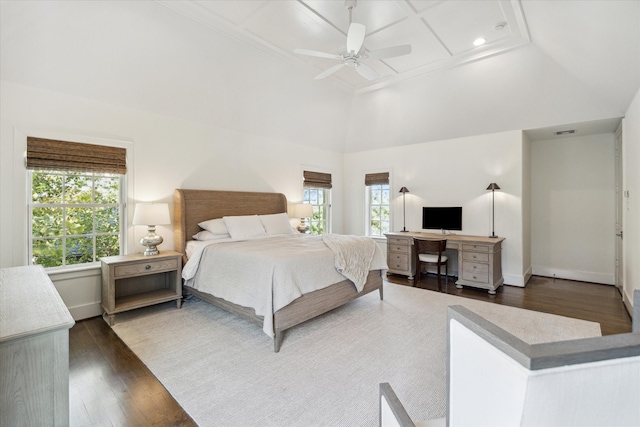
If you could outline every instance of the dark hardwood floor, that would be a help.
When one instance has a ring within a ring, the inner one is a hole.
[[[190,418],[162,385],[139,359],[117,336],[100,317],[77,322],[70,332],[70,426],[196,426],[195,422]],[[450,280],[445,293],[532,310],[598,322],[604,335],[631,332],[631,320],[615,287],[567,280],[533,277],[525,288],[506,286],[499,288],[497,294],[492,296],[485,291],[471,288],[456,289],[454,280]],[[437,281],[433,275],[429,275],[415,286],[437,292]],[[399,285],[413,286],[413,282],[402,276],[389,275],[388,280]],[[177,360],[175,369],[182,369],[181,363]]]

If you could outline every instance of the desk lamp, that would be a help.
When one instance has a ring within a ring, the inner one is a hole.
[[[405,187],[403,186],[400,190],[399,192],[403,194],[403,227],[402,232],[407,232],[406,225],[406,204],[405,195],[410,191]]]
[[[495,203],[495,190],[499,190],[501,188],[495,183],[490,183],[486,190],[491,190],[492,192],[492,233],[489,237],[493,238],[497,238],[498,236],[494,233],[495,217],[494,209]]]

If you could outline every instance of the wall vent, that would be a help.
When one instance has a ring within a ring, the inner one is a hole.
[[[576,132],[575,131],[574,129],[572,129],[568,130],[556,131],[555,134],[559,136],[562,135],[572,134]]]

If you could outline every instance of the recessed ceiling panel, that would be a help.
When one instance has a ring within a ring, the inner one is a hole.
[[[353,22],[361,23],[366,26],[368,34],[406,18],[406,16],[398,6],[396,1],[384,0],[358,0],[355,7],[352,10],[352,16]],[[332,0],[333,1],[321,0],[306,0],[302,2],[307,5],[310,9],[314,10],[321,16],[346,34],[349,26],[349,13],[344,1]]]
[[[418,12],[422,12],[438,4],[443,2],[443,0],[407,0],[407,1],[413,9],[414,11]]]
[[[429,64],[446,59],[447,57],[443,55],[443,51],[436,46],[437,41],[422,31],[415,25],[407,20],[398,24],[387,28],[379,32],[367,36],[365,46],[369,51],[373,51],[394,46],[407,44],[411,45],[411,54],[385,59],[384,62],[388,64],[397,72],[405,72]]]
[[[298,2],[280,1],[270,1],[267,6],[262,8],[252,15],[245,23],[245,30],[263,39],[265,43],[270,44],[292,54],[295,48],[302,48],[335,53],[346,43],[346,38],[333,28]]]
[[[198,0],[194,2],[200,7],[235,25],[241,25],[244,20],[261,7],[268,3],[267,1],[260,1],[256,0],[252,1],[222,0],[210,1]]]
[[[429,9],[422,14],[423,19],[435,32],[452,54],[457,54],[474,49],[473,41],[481,37],[487,40],[487,44],[491,42],[509,36],[509,31],[493,31],[494,25],[507,20],[501,8],[499,1],[485,0],[481,1],[453,1],[443,2]]]

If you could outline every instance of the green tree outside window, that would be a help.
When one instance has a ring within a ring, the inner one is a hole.
[[[122,191],[123,175],[40,170],[33,170],[31,174],[31,199],[29,204],[30,226],[30,263],[48,267],[60,267],[95,262],[101,257],[121,254],[123,213]]]

